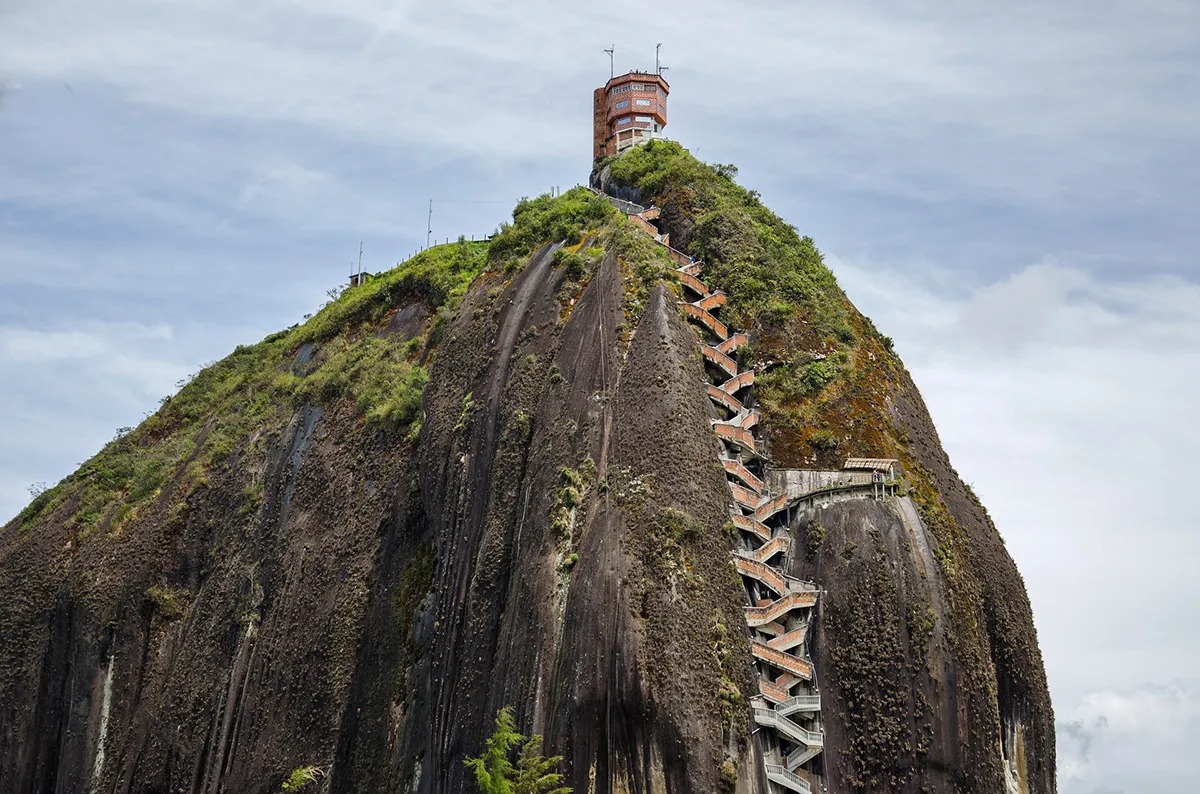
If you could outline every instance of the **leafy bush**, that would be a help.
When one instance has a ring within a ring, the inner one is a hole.
[[[175,620],[183,616],[187,612],[188,590],[178,589],[155,585],[146,590],[146,600],[163,619],[169,621]]]
[[[705,278],[708,284],[729,294],[728,312],[733,324],[747,329],[759,326],[779,328],[794,320],[800,312],[830,334],[845,326],[844,297],[811,238],[803,237],[761,203],[757,194],[733,182],[738,170],[732,165],[705,165],[675,142],[656,141],[628,152],[609,165],[609,177],[619,184],[638,188],[644,202],[672,208],[690,226],[688,252],[705,263]]]
[[[517,732],[510,707],[504,707],[497,714],[494,733],[488,738],[481,756],[466,759],[465,764],[474,771],[481,794],[571,794],[572,788],[561,785],[563,776],[555,770],[563,760],[560,755],[547,758],[542,755],[542,737],[537,735],[527,738]]]
[[[489,257],[493,263],[508,262],[528,254],[547,242],[565,242],[569,245],[577,244],[587,231],[597,229],[619,212],[605,199],[582,187],[576,187],[556,197],[544,195],[534,199],[522,199],[513,210],[513,224],[503,224],[491,242]]]
[[[814,520],[809,525],[805,531],[804,539],[808,559],[814,558],[827,537],[827,530],[823,523],[818,520]]]
[[[352,399],[369,426],[395,431],[406,428],[421,416],[423,391],[428,379],[425,369],[410,359],[413,353],[384,338],[370,336],[347,345],[331,354],[315,372],[297,383],[294,394],[298,401],[328,401],[344,396]]]
[[[488,257],[489,245],[487,241],[469,242],[461,239],[457,242],[426,249],[396,268],[381,274],[362,285],[345,291],[340,298],[330,303],[306,323],[289,334],[287,347],[292,349],[307,341],[321,341],[364,323],[380,321],[389,310],[417,298],[422,298],[432,310],[444,306],[455,307],[465,293],[471,282],[485,267]]]
[[[556,264],[563,267],[568,278],[572,280],[577,280],[585,273],[585,259],[580,253],[561,248],[555,252],[553,260]]]
[[[326,776],[326,771],[320,767],[314,766],[306,766],[293,770],[292,772],[284,782],[282,786],[282,791],[287,792],[297,791],[313,783]]]

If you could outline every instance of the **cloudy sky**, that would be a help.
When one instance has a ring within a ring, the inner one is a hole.
[[[669,133],[705,160],[736,163],[743,182],[821,246],[849,294],[895,342],[921,387],[956,466],[987,503],[1028,582],[1060,726],[1059,780],[1063,794],[1195,792],[1200,758],[1191,746],[1200,729],[1199,504],[1187,480],[1200,456],[1200,286],[1196,140],[1200,129],[1200,6],[1191,1],[958,3],[729,0],[588,3],[371,0],[0,0],[0,515],[11,516],[28,500],[27,485],[60,480],[122,426],[136,424],[187,373],[310,313],[345,278],[362,242],[367,270],[386,268],[422,245],[430,198],[435,238],[488,234],[520,197],[585,180],[590,163],[590,91],[609,74],[603,48],[615,43],[617,70],[649,67],[660,40],[673,89]]]

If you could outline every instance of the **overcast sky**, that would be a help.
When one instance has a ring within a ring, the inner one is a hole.
[[[488,234],[520,198],[585,180],[590,164],[591,89],[608,77],[607,45],[615,44],[617,71],[651,67],[659,40],[672,88],[669,134],[705,160],[738,164],[742,181],[822,248],[850,297],[891,336],[922,389],[952,460],[990,508],[1023,574],[1032,600],[1059,723],[1059,781],[1063,794],[1194,793],[1200,773],[1200,620],[1200,510],[1189,480],[1200,455],[1200,294],[1197,137],[1200,132],[1200,6],[1194,2],[779,2],[732,0],[484,3],[369,0],[0,0],[0,515],[14,515],[28,499],[27,485],[64,477],[123,426],[136,424],[186,374],[313,311],[347,275],[362,240],[366,270],[387,268],[423,244],[429,198],[435,238]]]

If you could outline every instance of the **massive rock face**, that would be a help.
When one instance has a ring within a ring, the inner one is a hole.
[[[159,415],[113,445],[0,531],[0,789],[16,791],[277,791],[291,770],[312,765],[324,773],[313,791],[472,792],[464,757],[480,752],[497,709],[509,704],[525,733],[542,733],[576,792],[770,792],[748,701],[758,694],[743,611],[747,591],[729,561],[738,536],[729,522],[730,491],[720,464],[700,339],[676,304],[683,295],[660,251],[601,199],[574,192],[536,201],[493,244],[490,260],[446,246],[453,279],[430,274],[429,258],[406,264],[380,288],[349,294],[306,326],[236,354],[165,405]],[[791,509],[788,573],[819,585],[823,593],[809,649],[820,678],[825,745],[819,782],[828,791],[1054,791],[1052,715],[1024,586],[986,513],[950,468],[915,386],[866,321],[849,307],[856,362],[879,361],[872,370],[847,368],[823,391],[837,406],[870,404],[834,450],[802,443],[810,431],[763,405],[773,470],[828,468],[845,455],[866,452],[901,459],[910,482],[902,499],[821,502]],[[660,204],[675,247],[703,248],[723,277],[712,231],[721,221],[698,212],[677,180],[622,188],[627,197]],[[745,364],[812,342],[756,321],[743,312],[757,341]],[[393,396],[423,387],[423,423]]]

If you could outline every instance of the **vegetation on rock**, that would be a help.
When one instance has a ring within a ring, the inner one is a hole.
[[[62,505],[70,506],[70,523],[86,534],[94,526],[117,532],[170,480],[178,480],[184,492],[204,481],[213,465],[234,465],[265,432],[281,428],[301,404],[328,404],[348,398],[369,426],[394,435],[419,430],[421,398],[427,378],[424,360],[434,323],[427,323],[424,333],[400,345],[390,339],[386,324],[398,307],[418,301],[429,313],[455,308],[472,280],[486,265],[488,244],[460,241],[426,250],[399,266],[343,293],[302,325],[269,336],[258,344],[240,346],[229,356],[181,382],[179,392],[163,400],[160,409],[135,429],[123,428],[109,444],[58,485],[42,492],[13,520],[18,527],[28,528],[41,516]]]
[[[474,772],[481,794],[571,794],[572,788],[561,785],[563,776],[555,770],[563,760],[561,756],[545,757],[541,754],[542,737],[538,735],[526,738],[517,731],[511,709],[505,706],[497,713],[494,732],[487,740],[483,753],[479,756],[466,759],[465,763]]]
[[[282,792],[289,792],[298,791],[316,782],[325,777],[325,770],[311,765],[294,769],[282,785]]]
[[[670,232],[672,244],[704,263],[705,282],[729,295],[722,314],[729,325],[747,330],[754,342],[738,351],[740,362],[757,370],[756,396],[768,430],[772,458],[782,466],[829,467],[848,456],[874,454],[893,445],[891,425],[876,398],[883,383],[898,371],[898,362],[874,327],[853,309],[811,238],[804,237],[762,204],[757,193],[737,185],[734,166],[703,164],[675,142],[656,141],[603,163],[602,178],[636,192],[644,203],[661,207],[661,228]]]

